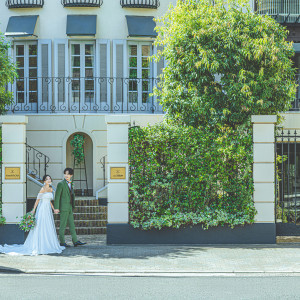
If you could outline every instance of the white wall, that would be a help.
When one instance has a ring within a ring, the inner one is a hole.
[[[36,29],[36,33],[40,39],[59,39],[67,38],[66,31],[66,20],[68,14],[86,14],[97,15],[97,31],[96,38],[107,39],[126,39],[128,34],[125,15],[152,16],[157,17],[163,15],[167,10],[170,3],[175,4],[177,0],[160,0],[160,6],[156,9],[144,9],[122,8],[119,0],[103,0],[103,5],[99,8],[64,8],[61,3],[61,0],[46,0],[43,8],[12,9],[8,9],[5,5],[5,0],[0,0],[0,31],[4,33],[10,16],[35,15],[39,15],[39,18]]]
[[[55,187],[63,178],[63,171],[65,167],[74,167],[67,165],[67,142],[69,137],[76,132],[81,132],[90,136],[93,143],[93,182],[89,184],[89,188],[93,188],[94,192],[103,186],[103,170],[101,167],[100,159],[107,154],[107,126],[105,120],[105,114],[100,115],[28,115],[28,122],[26,130],[27,139],[27,143],[50,158],[50,164],[47,172],[52,177]],[[148,124],[152,125],[163,120],[163,115],[136,115],[130,115],[131,125],[147,126]],[[29,184],[28,197],[35,197],[38,190],[35,184]]]

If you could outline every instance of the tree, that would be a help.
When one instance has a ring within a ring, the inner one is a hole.
[[[15,77],[17,76],[16,69],[16,67],[11,61],[7,54],[10,47],[10,45],[5,39],[2,33],[0,33],[0,113],[1,115],[5,113],[6,112],[5,105],[11,104],[12,100],[12,93],[8,91],[7,92],[6,86],[7,88],[8,83],[13,82]]]
[[[168,116],[182,124],[194,126],[206,126],[213,128],[217,125],[225,125],[234,128],[250,121],[250,115],[269,114],[275,114],[288,110],[296,92],[295,73],[291,58],[294,54],[292,43],[286,41],[287,30],[270,17],[252,13],[247,0],[191,0],[187,1],[179,0],[176,6],[169,10],[166,15],[159,19],[160,25],[156,28],[159,34],[156,42],[156,46],[163,46],[163,51],[158,52],[157,59],[163,56],[169,62],[164,71],[161,90],[157,90],[162,105]]]

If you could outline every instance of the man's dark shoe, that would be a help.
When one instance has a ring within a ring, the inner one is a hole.
[[[67,248],[68,247],[69,247],[71,246],[65,243],[60,243],[60,246],[63,246]]]
[[[78,241],[74,243],[73,241],[73,243],[74,247],[84,245],[87,243],[85,242]]]

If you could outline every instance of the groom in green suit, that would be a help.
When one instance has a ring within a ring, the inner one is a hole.
[[[77,246],[87,244],[78,241],[75,229],[74,219],[73,214],[73,210],[75,206],[75,194],[72,185],[71,179],[74,173],[73,168],[66,168],[64,171],[64,175],[65,179],[58,183],[55,195],[54,206],[54,214],[60,213],[60,220],[59,237],[61,246],[71,247],[65,243],[65,231],[67,224],[68,224],[72,238],[73,243],[75,247]]]

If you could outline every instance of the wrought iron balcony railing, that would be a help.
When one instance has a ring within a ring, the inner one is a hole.
[[[103,0],[61,0],[63,6],[66,7],[99,7],[103,4]]]
[[[9,85],[7,89],[12,92],[13,96],[14,102],[6,107],[8,113],[157,113],[163,113],[162,109],[156,96],[152,95],[154,87],[158,86],[159,78],[127,78],[105,77],[42,77],[28,78],[17,78],[14,83]]]
[[[279,22],[280,23],[299,23],[300,19],[300,1],[298,0],[257,0],[256,2],[255,0],[256,7],[255,5],[255,10],[258,14],[269,15]]]
[[[156,9],[159,7],[160,3],[158,0],[120,0],[120,3],[122,7],[137,8],[145,8]]]
[[[42,8],[44,4],[44,0],[6,0],[6,6],[9,8]]]

